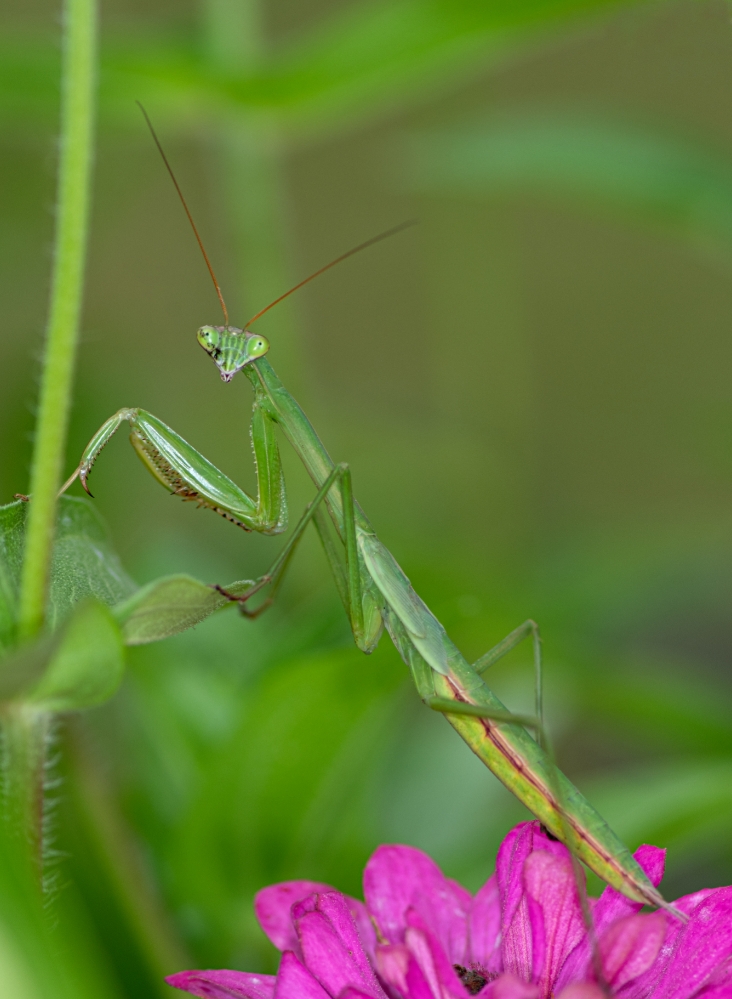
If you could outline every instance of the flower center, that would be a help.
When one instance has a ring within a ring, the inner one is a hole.
[[[466,988],[470,995],[475,995],[489,982],[498,977],[496,974],[486,971],[481,966],[472,966],[467,968],[456,963],[453,967],[458,976]]]

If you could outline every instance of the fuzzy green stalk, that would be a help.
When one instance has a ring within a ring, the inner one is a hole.
[[[65,0],[61,111],[61,125],[56,227],[50,308],[41,379],[39,409],[31,472],[30,503],[22,574],[18,624],[19,641],[29,641],[43,628],[54,535],[56,503],[64,459],[82,295],[88,224],[93,122],[96,44],[96,0]],[[3,812],[12,834],[22,838],[30,850],[42,883],[44,842],[44,790],[48,735],[52,717],[23,704],[11,704],[1,713]]]
[[[32,497],[29,512],[21,586],[18,629],[21,641],[31,639],[43,626],[55,521],[56,495],[60,485],[65,451],[82,296],[89,211],[96,65],[96,0],[65,0],[60,150],[53,274],[48,325],[41,380],[38,416],[31,472],[30,492]]]
[[[10,702],[2,710],[2,758],[3,814],[12,835],[23,838],[39,875],[42,880],[44,817],[44,798],[47,748],[52,724],[51,716],[46,712],[40,712],[28,705]]]

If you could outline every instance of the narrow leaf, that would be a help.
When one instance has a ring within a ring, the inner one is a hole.
[[[144,586],[122,603],[114,607],[114,616],[121,627],[125,645],[147,644],[171,636],[194,626],[215,612],[233,604],[214,588],[187,575],[180,574],[160,578]],[[252,581],[245,580],[230,584],[224,589],[238,596],[252,586]]]

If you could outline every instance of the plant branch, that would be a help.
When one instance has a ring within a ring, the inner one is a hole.
[[[30,482],[31,497],[21,587],[19,618],[19,637],[27,640],[37,633],[43,625],[55,520],[56,495],[60,484],[65,451],[82,295],[90,197],[96,50],[96,0],[65,0],[60,155],[57,197],[57,212],[51,299],[41,381],[39,408]]]

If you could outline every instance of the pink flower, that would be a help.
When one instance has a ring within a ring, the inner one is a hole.
[[[604,999],[594,975],[589,943],[582,920],[569,854],[563,845],[545,835],[535,821],[515,826],[500,846],[495,873],[475,896],[446,876],[428,856],[411,846],[379,846],[364,871],[364,904],[325,885],[301,880],[263,888],[254,901],[261,928],[283,953],[276,977],[233,971],[183,971],[166,979],[170,984],[201,998],[216,999],[460,999],[473,995],[488,999]],[[690,918],[685,924],[661,912],[640,914],[641,906],[609,887],[591,904],[604,977],[613,995],[623,999],[732,999],[732,887],[699,891],[673,903]],[[665,850],[643,845],[634,855],[655,885],[663,875]]]

